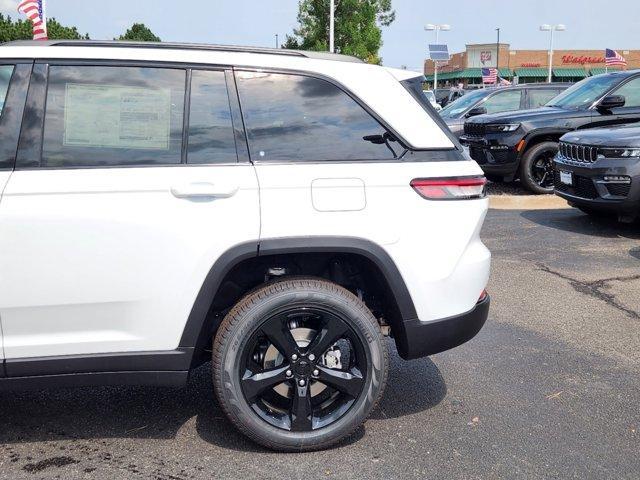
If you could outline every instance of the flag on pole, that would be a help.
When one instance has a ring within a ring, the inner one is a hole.
[[[498,72],[496,68],[482,68],[482,73],[481,71],[482,78],[482,82],[485,84],[494,84],[497,82]]]
[[[47,31],[46,19],[44,11],[44,4],[45,0],[23,0],[18,7],[18,12],[23,14],[32,22],[33,28],[33,40],[48,40]]]
[[[614,66],[626,66],[627,62],[624,57],[614,50],[609,49],[605,49],[605,63],[607,67]]]

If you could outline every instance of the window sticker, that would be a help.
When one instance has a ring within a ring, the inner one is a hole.
[[[170,150],[171,96],[171,89],[153,89],[125,86],[107,85],[74,84],[67,83],[65,91],[64,130],[64,146],[121,148],[126,149],[143,149]]]

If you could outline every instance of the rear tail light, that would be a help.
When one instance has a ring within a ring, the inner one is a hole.
[[[478,303],[483,301],[487,298],[488,294],[488,293],[485,288],[481,293],[481,294],[478,300]]]
[[[417,193],[426,199],[435,200],[442,200],[465,199],[481,198],[485,196],[485,191],[486,179],[482,176],[476,177],[464,177],[442,178],[416,179],[412,180],[410,184]]]

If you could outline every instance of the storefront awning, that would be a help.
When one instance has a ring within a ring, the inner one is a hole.
[[[563,78],[584,78],[588,75],[584,68],[553,68],[552,72],[554,77]]]
[[[618,71],[622,70],[619,68],[608,68],[608,71],[606,68],[602,67],[597,67],[595,68],[590,68],[590,75],[594,75],[603,74],[609,72]]]
[[[515,68],[515,75],[520,77],[524,77],[543,78],[548,76],[548,68],[532,68],[524,67],[522,68]]]

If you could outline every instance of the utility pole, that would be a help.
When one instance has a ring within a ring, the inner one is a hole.
[[[330,0],[330,7],[329,30],[329,52],[334,54],[335,50],[334,38],[335,18],[335,0]]]
[[[496,74],[497,72],[496,80],[496,84],[500,83],[499,82],[500,75],[499,64],[499,59],[500,51],[499,53],[500,45],[500,28],[496,28],[497,33],[496,54]]]

